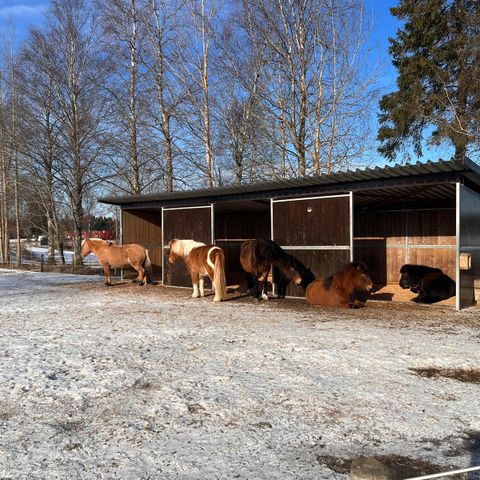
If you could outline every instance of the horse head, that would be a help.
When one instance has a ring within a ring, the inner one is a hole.
[[[298,262],[292,255],[286,254],[280,263],[280,268],[282,272],[288,279],[292,281],[297,285],[301,285],[302,281],[302,274],[299,267]]]
[[[369,292],[373,287],[373,283],[371,279],[368,274],[364,273],[363,273],[357,269],[353,270],[355,272],[353,276],[353,288],[363,292]]]
[[[169,241],[169,255],[168,259],[169,263],[173,264],[176,262],[180,255],[178,254],[180,253],[178,250],[180,246],[177,239],[173,239]]]
[[[82,242],[81,254],[83,258],[84,257],[92,252],[92,251],[89,239],[84,239]]]

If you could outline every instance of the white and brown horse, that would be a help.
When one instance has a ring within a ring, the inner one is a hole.
[[[98,259],[103,268],[106,278],[105,285],[111,286],[111,267],[120,268],[131,266],[139,273],[134,282],[138,282],[142,285],[148,283],[148,278],[153,284],[153,274],[148,250],[141,245],[137,244],[116,245],[111,242],[95,238],[88,238],[83,241],[81,253],[84,257],[92,252]]]
[[[169,243],[169,263],[174,264],[178,258],[183,258],[190,274],[193,286],[193,293],[192,298],[204,297],[204,277],[208,276],[212,282],[215,294],[214,301],[222,301],[226,296],[225,260],[225,256],[223,251],[220,247],[190,240],[172,239]]]

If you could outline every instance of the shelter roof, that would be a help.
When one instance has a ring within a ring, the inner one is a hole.
[[[148,208],[203,205],[203,204],[233,201],[259,201],[274,198],[296,197],[317,194],[339,194],[353,191],[356,203],[368,205],[374,202],[388,201],[391,203],[405,198],[429,201],[434,204],[437,200],[455,198],[455,183],[460,182],[480,192],[480,166],[468,158],[447,160],[429,161],[425,163],[418,162],[414,164],[398,165],[359,169],[322,175],[285,179],[236,186],[226,186],[193,190],[122,196],[111,196],[100,198],[98,202],[132,208]]]

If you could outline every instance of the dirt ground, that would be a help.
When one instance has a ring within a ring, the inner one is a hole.
[[[123,281],[104,288],[102,278],[0,270],[0,478],[13,478],[258,479],[347,479],[351,461],[362,456],[377,458],[390,468],[393,480],[480,464],[480,420],[478,415],[480,387],[480,309],[455,312],[450,305],[425,306],[408,303],[369,301],[365,309],[347,310],[314,307],[297,300],[275,300],[255,303],[252,299],[236,293],[222,304],[212,304],[212,296],[191,300],[189,290],[154,286],[140,287]]]

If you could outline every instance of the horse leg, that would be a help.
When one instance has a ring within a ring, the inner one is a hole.
[[[253,277],[253,295],[256,301],[257,299],[257,302],[260,298],[260,294],[259,281],[258,277],[254,276]]]
[[[263,273],[263,281],[262,292],[261,296],[263,300],[268,300],[267,289],[268,291],[268,277],[270,270],[270,268]]]
[[[198,298],[199,296],[199,276],[197,273],[191,272],[191,278],[193,287],[193,291],[192,298]]]
[[[109,264],[103,264],[102,266],[104,271],[105,277],[105,285],[107,286],[111,286],[111,275],[110,268]]]
[[[140,265],[134,266],[132,265],[134,269],[138,272],[137,278],[132,282],[135,283],[139,283],[140,286],[142,286],[146,284],[146,273],[144,268]]]
[[[204,297],[204,277],[200,277],[199,280],[199,285],[200,297]]]

